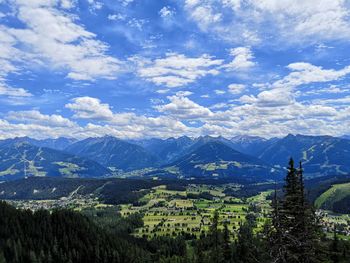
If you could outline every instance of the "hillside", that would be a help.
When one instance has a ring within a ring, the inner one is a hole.
[[[157,158],[148,152],[143,147],[109,136],[97,138],[89,138],[75,143],[67,147],[65,151],[78,156],[85,157],[100,163],[102,166],[111,167],[127,171],[155,166],[157,163]]]
[[[186,136],[183,136],[178,138],[169,138],[164,140],[162,139],[157,139],[153,138],[153,139],[134,141],[137,144],[141,146],[146,150],[155,156],[157,156],[161,164],[165,164],[174,160],[182,155],[186,153],[187,150],[193,145],[194,141],[190,138]]]
[[[291,156],[296,160],[302,161],[304,166],[306,175],[311,176],[338,174],[345,174],[350,173],[350,164],[348,160],[350,160],[350,140],[328,136],[315,136],[293,135],[289,135],[275,142],[264,150],[258,157],[262,160],[273,165],[284,167]]]
[[[143,189],[148,189],[161,183],[159,182],[151,180],[133,179],[120,179],[114,178],[106,179],[84,178],[71,178],[37,177],[31,177],[29,178],[5,182],[0,184],[0,199],[27,200],[27,199],[38,200],[48,200],[59,199],[63,197],[90,196],[97,197],[102,201],[111,204],[116,204],[128,202],[133,202],[144,195]]]
[[[208,177],[233,177],[238,176],[263,179],[273,178],[279,174],[268,165],[254,157],[241,153],[233,149],[224,143],[217,141],[211,141],[200,146],[193,151],[175,161],[171,166],[176,167],[184,175],[188,177],[199,177],[203,176]]]
[[[277,138],[267,139],[260,137],[256,136],[240,135],[241,136],[236,136],[232,138],[231,139],[232,147],[236,150],[246,154],[254,156],[258,156],[261,152],[269,146],[271,145],[279,139]]]
[[[332,185],[329,189],[324,192],[316,199],[315,204],[316,207],[328,210],[331,210],[335,212],[346,213],[350,213],[350,206],[349,206],[345,204],[349,204],[350,196],[350,183],[344,183],[342,184],[336,184]]]
[[[109,174],[108,170],[96,162],[52,149],[43,147],[38,147],[25,142],[16,142],[11,144],[9,143],[0,147],[0,180],[11,180],[26,177],[37,176],[41,177],[45,176],[58,177],[99,177]]]

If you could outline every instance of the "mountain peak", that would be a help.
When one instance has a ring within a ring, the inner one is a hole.
[[[176,160],[172,165],[177,166],[184,176],[204,177],[213,176],[229,177],[232,176],[254,176],[252,177],[270,176],[273,174],[270,166],[263,163],[263,162],[256,158],[237,151],[223,142],[218,140],[209,141],[199,146],[192,151]]]

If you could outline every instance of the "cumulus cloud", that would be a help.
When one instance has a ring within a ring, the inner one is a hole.
[[[108,104],[101,103],[100,99],[89,97],[80,97],[73,99],[71,103],[66,104],[65,107],[73,111],[74,113],[73,117],[75,118],[84,119],[107,120],[109,120],[113,118],[113,114]]]
[[[38,124],[45,126],[56,127],[72,127],[76,126],[76,124],[68,119],[56,114],[49,115],[45,115],[36,110],[32,110],[30,111],[13,111],[9,112],[6,118],[9,120],[14,120],[14,121],[27,123]]]
[[[233,58],[233,60],[229,63],[222,66],[226,71],[230,71],[245,70],[255,66],[256,62],[252,61],[254,57],[252,52],[250,48],[248,47],[238,47],[230,50],[230,54]]]
[[[203,5],[201,6],[199,6],[195,7],[191,15],[193,18],[194,19],[200,22],[199,26],[203,28],[207,28],[211,23],[215,23],[221,21],[221,14],[219,13],[215,13],[212,8],[208,5],[207,6]]]
[[[350,67],[348,66],[338,70],[332,69],[327,69],[304,62],[298,62],[287,65],[287,68],[292,71],[284,77],[272,83],[268,83],[264,85],[265,89],[256,96],[250,95],[245,95],[240,98],[240,101],[244,103],[254,103],[262,106],[277,107],[294,104],[296,102],[297,92],[296,88],[305,85],[316,83],[325,83],[338,80],[350,74]]]
[[[1,82],[1,78],[0,81],[0,95],[8,96],[13,97],[30,97],[33,95],[26,90],[22,88],[17,88],[9,87],[5,82]]]
[[[216,68],[217,66],[222,64],[224,60],[217,59],[205,54],[199,57],[195,58],[176,53],[166,53],[165,57],[152,60],[137,59],[138,67],[138,75],[143,78],[157,85],[164,85],[169,88],[173,88],[183,86],[193,82],[202,77],[209,75],[216,75],[220,73]]]
[[[289,97],[284,94],[278,94],[280,89],[262,92],[256,96],[244,96],[237,102],[233,104],[223,103],[217,103],[208,108],[193,101],[186,96],[192,95],[187,92],[181,92],[168,97],[169,103],[160,102],[154,107],[160,114],[155,116],[138,115],[132,112],[113,112],[110,106],[96,98],[86,97],[77,98],[65,106],[72,110],[76,119],[82,119],[90,122],[84,126],[80,126],[69,119],[56,114],[46,115],[35,110],[29,111],[9,112],[6,116],[6,120],[0,120],[0,138],[5,138],[17,136],[47,137],[70,136],[78,138],[83,138],[94,136],[112,135],[122,138],[166,137],[187,135],[194,136],[209,134],[230,137],[235,134],[248,134],[268,137],[277,136],[283,136],[288,133],[301,133],[313,135],[322,134],[327,134],[339,136],[350,132],[350,125],[344,125],[350,118],[349,96],[342,99],[342,107],[338,108],[335,101],[312,102],[313,104],[299,102],[293,97]],[[196,122],[195,127],[183,124]]]
[[[266,44],[290,45],[291,43],[312,44],[322,41],[347,40],[350,38],[350,32],[349,5],[344,0],[317,0],[301,1],[287,0],[283,1],[275,0],[209,0],[197,1],[187,0],[184,7],[188,12],[191,19],[195,21],[201,30],[212,33],[230,42],[247,43],[254,45],[263,43]]]
[[[112,130],[114,135],[118,130],[118,137],[131,138],[149,137],[153,136],[158,137],[168,137],[175,134],[182,135],[183,133],[190,132],[184,124],[171,116],[159,116],[155,117],[142,115],[138,115],[132,112],[117,112],[119,113],[112,112],[111,108],[107,103],[102,103],[99,99],[90,97],[81,97],[73,99],[72,103],[66,104],[66,107],[74,112],[73,118],[82,119],[101,122],[97,125],[92,123],[88,126],[93,128],[96,132],[100,130],[100,136],[106,134]],[[183,95],[190,95],[190,92],[182,92]],[[103,127],[108,127],[108,129],[103,129]]]
[[[246,85],[242,84],[239,84],[233,83],[228,86],[228,91],[232,94],[240,94],[246,89]]]
[[[25,56],[30,57],[33,63],[41,64],[44,63],[49,65],[53,68],[67,72],[67,77],[76,80],[93,80],[97,78],[104,78],[111,79],[115,78],[120,68],[120,61],[117,59],[106,54],[108,49],[108,45],[98,40],[95,34],[86,30],[79,22],[76,16],[70,15],[67,11],[63,11],[58,7],[63,7],[67,9],[71,8],[74,2],[68,1],[47,1],[43,0],[33,1],[9,0],[15,12],[16,19],[24,25],[19,28],[3,26],[0,29],[0,34],[7,34],[10,39],[7,41],[8,51],[12,56],[5,58],[8,64],[12,64],[16,62],[16,58]],[[19,52],[22,56],[18,56]]]
[[[301,62],[296,63],[288,64],[287,68],[291,70],[292,72],[282,79],[277,81],[273,83],[273,87],[291,88],[302,85],[313,83],[329,82],[331,81],[338,80],[343,77],[350,73],[350,65],[344,68],[339,70],[329,69],[324,69],[321,67],[313,65],[309,63]]]
[[[176,96],[169,96],[170,103],[163,105],[159,105],[155,107],[159,112],[162,112],[170,115],[176,118],[186,120],[202,118],[206,118],[214,114],[209,110],[209,109],[198,104],[189,99],[189,98],[182,96],[174,95]]]

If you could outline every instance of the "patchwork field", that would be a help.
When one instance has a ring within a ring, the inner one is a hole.
[[[179,191],[167,190],[165,186],[161,186],[153,188],[150,193],[143,197],[140,201],[146,203],[142,206],[124,205],[120,205],[120,213],[124,216],[139,212],[143,214],[144,226],[136,230],[135,235],[148,237],[160,235],[174,236],[181,232],[199,236],[202,231],[207,231],[211,224],[211,218],[216,209],[219,213],[220,228],[225,221],[228,225],[230,230],[234,233],[239,229],[239,225],[246,220],[248,214],[257,218],[257,229],[261,227],[266,219],[269,207],[268,201],[266,199],[270,192],[264,192],[247,200],[243,200],[228,196],[223,193],[226,187],[224,186],[190,185],[183,191]]]
[[[92,208],[97,213],[106,215],[110,220],[114,220],[117,214],[126,217],[136,213],[142,215],[143,225],[132,232],[136,236],[150,238],[156,236],[175,236],[181,233],[189,235],[199,236],[204,232],[208,231],[211,225],[214,212],[219,211],[219,228],[223,228],[225,222],[228,226],[233,238],[235,237],[240,226],[248,217],[254,219],[256,223],[254,230],[257,232],[261,230],[269,215],[271,209],[269,200],[273,190],[256,191],[252,197],[249,191],[250,187],[246,189],[242,186],[235,184],[214,185],[190,184],[185,187],[180,185],[171,186],[161,185],[147,189],[135,190],[135,193],[142,193],[138,199],[132,199],[132,203],[122,203],[118,205],[107,205],[100,199],[93,195],[82,195],[77,193],[81,187],[76,188],[65,197],[57,199],[33,200],[6,200],[18,208],[34,210],[44,209],[51,210],[59,208],[65,208],[80,211]],[[323,230],[331,236],[335,225],[338,232],[343,239],[350,239],[350,214],[339,214],[320,208],[318,212]],[[336,199],[348,193],[350,184],[339,184],[333,186],[321,195],[316,201],[316,205],[321,206],[330,199]],[[115,211],[111,214],[103,213],[105,209]],[[53,187],[52,191],[57,190]]]

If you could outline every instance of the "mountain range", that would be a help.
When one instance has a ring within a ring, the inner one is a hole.
[[[46,176],[55,177],[68,177],[73,178],[80,177],[94,177],[103,176],[109,174],[109,170],[100,164],[94,161],[49,148],[36,146],[21,140],[18,141],[14,140],[11,142],[8,141],[0,146],[0,179],[7,180],[17,179],[25,177],[35,176],[42,177]]]
[[[65,148],[65,151],[71,154],[94,160],[107,167],[112,167],[126,171],[141,169],[146,167],[158,165],[157,158],[141,146],[124,141],[111,136],[104,136],[106,137],[94,138],[89,138],[72,144]]]
[[[100,177],[120,175],[145,176],[151,176],[167,174],[177,177],[233,178],[238,177],[254,178],[258,180],[279,179],[285,174],[285,167],[292,156],[297,161],[302,161],[306,177],[314,177],[328,175],[344,175],[350,173],[350,139],[327,136],[317,136],[291,135],[281,138],[268,139],[254,136],[236,136],[230,139],[222,137],[203,136],[196,138],[192,138],[184,136],[177,138],[159,139],[155,138],[140,140],[124,140],[109,136],[79,140],[63,138],[40,140],[24,137],[0,140],[0,181],[22,178],[28,176],[85,177]]]

